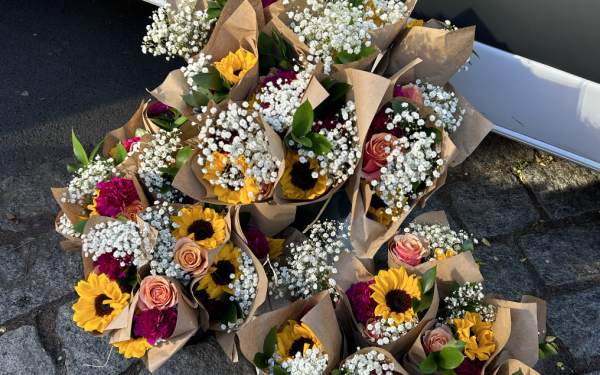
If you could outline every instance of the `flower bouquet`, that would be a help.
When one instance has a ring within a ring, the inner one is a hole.
[[[338,309],[344,309],[348,315],[348,321],[349,327],[345,327],[347,332],[351,332],[357,346],[362,348],[369,347],[379,347],[396,356],[407,351],[428,321],[435,317],[438,311],[439,300],[436,282],[436,267],[429,270],[422,276],[408,275],[404,268],[393,268],[388,271],[383,270],[374,276],[367,270],[355,255],[343,254],[335,267],[340,270],[334,277],[339,289],[343,304],[338,305]]]
[[[296,301],[290,306],[258,316],[238,333],[242,353],[257,366],[261,373],[270,375],[281,374],[295,375],[310,374],[314,375],[327,374],[338,365],[343,348],[343,339],[337,323],[335,314],[328,292],[323,291],[307,299]]]
[[[401,375],[399,374],[408,375],[405,371],[389,352],[377,347],[371,347],[362,349],[358,348],[357,352],[347,358],[340,363],[339,369],[333,370],[331,375]]]

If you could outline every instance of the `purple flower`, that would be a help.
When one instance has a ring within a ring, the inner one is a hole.
[[[282,80],[282,84],[288,84],[292,81],[297,79],[295,72],[291,71],[284,71],[280,69],[279,68],[276,75],[270,77],[266,77],[263,81],[261,85],[266,86],[268,82],[272,82],[273,84],[276,88],[280,88],[280,84],[276,81],[281,78]]]
[[[262,0],[263,9],[264,8],[265,8],[272,4],[276,2],[278,0]]]
[[[106,274],[110,280],[118,280],[127,276],[125,269],[131,265],[134,259],[134,255],[127,255],[124,257],[117,259],[114,257],[112,253],[105,253],[100,255],[96,261],[94,261],[95,271],[96,274],[102,273]],[[125,263],[125,265],[121,267],[121,263]]]
[[[253,253],[260,259],[264,258],[268,256],[270,250],[267,238],[261,233],[259,229],[253,226],[248,226],[246,230],[245,229],[243,233],[246,238],[248,246]]]
[[[175,329],[177,318],[177,309],[173,307],[160,310],[155,308],[142,311],[140,315],[134,316],[134,335],[137,336],[145,337],[151,345],[155,345],[157,339],[161,338],[166,340],[171,336]]]
[[[402,86],[394,86],[393,93],[393,97],[407,97],[403,94],[402,87]]]
[[[129,152],[130,152],[133,145],[141,140],[141,137],[134,137],[136,138],[129,139],[124,142],[123,143],[124,147],[128,153]]]
[[[368,282],[359,282],[351,286],[346,292],[348,298],[351,305],[353,314],[358,324],[359,323],[366,324],[367,321],[375,317],[374,311],[377,305],[377,302],[371,298],[373,291],[369,286],[376,281],[372,280]]]
[[[467,356],[460,365],[453,370],[459,375],[480,375],[482,371],[483,367],[483,362],[476,358],[474,360],[470,360]]]
[[[387,108],[391,108],[391,105],[388,104],[379,110],[376,114],[367,133],[366,142],[370,141],[373,135],[381,133],[387,133],[400,138],[404,136],[404,130],[395,126],[392,130],[387,129],[387,124],[391,122],[391,117],[394,113],[386,114],[385,112]]]
[[[151,105],[150,105],[147,111],[147,113],[148,117],[163,116],[173,116],[173,114],[170,110],[169,106],[161,102],[157,102]]]
[[[204,289],[194,292],[194,295],[199,303],[205,308],[209,315],[209,321],[220,320],[225,306],[226,305],[219,300],[211,299],[210,300],[209,296]]]
[[[96,210],[99,215],[115,218],[120,212],[126,212],[127,207],[133,205],[135,201],[140,201],[140,198],[137,192],[133,181],[118,177],[116,177],[107,182],[103,181],[97,184],[97,188],[99,189],[99,194],[96,199]]]

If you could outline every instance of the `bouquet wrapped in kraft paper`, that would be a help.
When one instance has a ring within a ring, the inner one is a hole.
[[[364,145],[362,162],[346,185],[346,190],[352,203],[351,224],[351,242],[359,257],[372,258],[380,247],[391,238],[415,206],[423,207],[427,199],[445,183],[449,165],[459,152],[444,129],[440,120],[431,109],[406,97],[392,98],[393,82],[388,87],[379,109],[372,121]]]
[[[262,374],[273,375],[274,368],[267,363],[272,357],[275,365],[279,366],[285,361],[288,372],[299,365],[312,370],[308,372],[315,375],[328,374],[337,367],[343,353],[344,344],[342,335],[339,329],[331,298],[328,291],[323,291],[307,299],[297,301],[287,307],[261,315],[248,324],[238,333],[241,351],[247,359],[254,362]],[[312,353],[307,353],[306,349],[311,349]],[[296,351],[300,355],[295,359]]]
[[[358,375],[358,369],[371,368],[375,368],[382,369],[383,365],[387,365],[387,371],[391,371],[395,375],[399,374],[408,375],[406,371],[390,353],[378,347],[371,347],[367,348],[364,348],[357,351],[342,361],[339,366],[339,373],[334,370],[331,374],[336,375]],[[381,372],[387,374],[389,372]]]
[[[540,375],[539,373],[519,360],[513,359],[509,359],[502,363],[491,375],[513,375],[519,373],[520,370],[523,375]]]
[[[235,343],[235,334],[253,320],[257,310],[265,301],[268,283],[266,274],[261,264],[246,244],[236,233],[232,233],[231,240],[218,253],[210,252],[208,262],[210,266],[204,275],[193,278],[190,284],[191,291],[199,307],[201,327],[205,330],[210,329],[216,331],[216,338],[228,357],[234,362],[238,362],[238,355]]]
[[[354,339],[354,344],[361,348],[377,347],[389,352],[396,358],[407,352],[428,322],[436,317],[440,300],[435,280],[435,268],[422,277],[408,274],[404,268],[391,269],[387,271],[383,270],[376,275],[371,274],[354,254],[344,252],[336,264],[337,273],[332,275],[336,282],[341,300],[335,309],[338,316],[347,315],[347,324],[344,328],[345,333]]]
[[[452,285],[455,280],[462,285],[467,281],[474,282],[483,282],[483,278],[473,257],[473,242],[462,232],[456,233],[450,229],[446,215],[444,211],[427,212],[417,217],[405,231],[400,230],[388,240],[388,266],[392,268],[405,267],[409,273],[422,275],[431,268],[437,266],[437,283],[442,300],[452,294]],[[433,243],[427,238],[430,233],[438,241]],[[419,233],[426,236],[422,238]]]
[[[370,73],[354,69],[346,69],[330,76],[318,73],[314,75],[311,84],[320,85],[328,92],[328,96],[312,110],[299,107],[294,116],[300,120],[305,111],[314,122],[307,124],[304,136],[296,135],[303,132],[298,131],[301,121],[295,121],[295,125],[288,128],[284,143],[286,147],[286,168],[283,176],[275,188],[274,199],[277,204],[285,204],[302,205],[327,200],[341,188],[359,168],[361,154],[368,129],[389,84],[389,80]],[[318,133],[328,140],[330,146],[327,150],[320,153],[309,146],[300,143],[303,138],[313,138],[313,133]],[[312,108],[313,101],[309,99]]]

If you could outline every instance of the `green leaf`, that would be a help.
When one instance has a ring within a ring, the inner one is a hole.
[[[242,309],[241,306],[237,300],[232,301],[236,309],[237,313],[237,318],[240,319],[244,319],[245,317]]]
[[[314,132],[310,132],[305,136],[312,141],[312,145],[309,149],[316,154],[322,156],[328,154],[331,150],[332,146],[328,139],[323,135],[319,133]]]
[[[427,310],[431,305],[433,300],[433,297],[429,295],[422,295],[420,303],[420,312]]]
[[[435,283],[437,272],[437,266],[435,266],[426,271],[423,275],[421,282],[422,284],[423,294],[427,293],[428,291],[432,289]]]
[[[76,172],[81,168],[85,168],[85,166],[84,164],[76,163],[69,163],[68,165],[67,163],[67,168],[68,172],[72,172],[72,173]]]
[[[260,74],[264,76],[268,74],[271,68],[275,67],[278,63],[276,59],[272,55],[268,55],[260,58],[259,65]]]
[[[210,208],[214,210],[215,212],[219,213],[223,212],[223,206],[222,206],[215,204],[207,203],[203,206],[206,208]],[[230,296],[229,294],[228,298]]]
[[[455,348],[444,348],[439,352],[438,363],[439,367],[446,369],[453,369],[459,366],[463,361],[465,357],[460,351]]]
[[[284,70],[287,71],[292,71],[293,69],[293,65],[289,62],[287,60],[283,60],[279,63],[279,67]]]
[[[176,156],[176,162],[177,168],[179,168],[180,169],[190,156],[192,149],[190,145],[188,145],[179,150]]]
[[[331,371],[331,375],[343,375],[343,372],[342,371],[338,369],[335,369]]]
[[[120,221],[124,223],[126,223],[130,220],[125,217],[116,217],[115,219]]]
[[[269,359],[273,356],[275,348],[277,331],[277,325],[276,325],[271,328],[271,329],[267,335],[264,342],[263,347],[263,352],[266,358]]]
[[[413,183],[412,182],[413,192],[417,192],[417,191],[419,188],[423,183],[423,182],[418,181]]]
[[[224,8],[225,4],[226,4],[227,0],[217,0],[217,1],[221,7],[222,8]]]
[[[241,226],[242,230],[245,230],[246,229],[250,221],[251,217],[251,213],[249,212],[240,212],[239,215],[240,228]]]
[[[183,116],[181,116],[175,120],[173,124],[175,128],[177,128],[181,126],[188,121],[187,117]]]
[[[237,310],[234,304],[232,303],[228,303],[224,308],[223,314],[221,318],[221,323],[227,325],[227,323],[237,323]]]
[[[438,368],[438,365],[436,361],[435,354],[433,353],[429,353],[429,354],[419,365],[419,367],[422,372],[426,374],[431,374],[435,372]]]
[[[307,134],[311,129],[313,125],[314,119],[313,109],[311,103],[307,100],[299,106],[295,113],[293,117],[292,131],[292,135],[299,138]],[[307,147],[311,147],[309,144]]]
[[[213,101],[214,101],[217,103],[219,103],[225,100],[230,97],[230,93],[228,92],[215,92],[212,96]]]
[[[181,95],[181,96],[187,104],[193,107],[200,107],[200,106],[196,101],[193,95],[185,94],[187,95]]]
[[[518,368],[520,369],[512,374],[513,375],[524,375],[524,373],[523,373],[521,368]]]
[[[160,191],[162,195],[165,195],[172,190],[173,186],[170,184],[163,184]]]
[[[267,368],[268,365],[267,360],[264,354],[259,352],[257,352],[254,357],[253,362],[258,368],[263,369]]]
[[[553,346],[549,344],[543,343],[539,345],[540,350],[542,350],[545,356],[545,357],[558,354],[558,352],[554,346]]]
[[[291,134],[294,141],[308,148],[310,148],[313,146],[312,141],[310,138],[306,137],[301,137],[299,138],[294,135],[292,129],[292,133]]]
[[[230,297],[233,295],[227,292],[223,292],[220,297],[220,301],[223,303],[227,303],[231,302],[230,299]]]
[[[487,246],[491,246],[490,242],[485,238],[482,238],[482,242]]]
[[[72,228],[75,231],[83,234],[84,229],[88,219],[85,219],[75,224]]]
[[[445,348],[454,348],[460,351],[461,353],[464,349],[466,344],[464,341],[460,340],[454,340],[447,343],[442,347]]]
[[[452,290],[453,294],[454,292],[458,292],[458,291],[460,287],[460,285],[454,280],[452,284]]]
[[[539,358],[540,360],[545,359],[546,356],[544,352],[540,349],[539,350]]]
[[[223,80],[220,75],[221,74],[217,75],[213,73],[199,73],[191,77],[198,86],[209,90],[220,91],[224,90],[225,88],[223,85]]]
[[[356,56],[355,54],[351,54],[346,51],[343,51],[339,52],[336,58],[343,64],[350,63],[356,61]]]
[[[399,114],[403,112],[404,111],[414,112],[418,112],[418,110],[415,106],[410,103],[399,100],[395,100],[393,101],[392,102],[392,106],[395,114]],[[405,106],[404,108],[403,104],[407,104],[406,108]]]
[[[320,82],[323,87],[327,90],[328,90],[333,80],[333,78],[329,77],[327,77]]]
[[[208,7],[210,9],[222,9],[222,7],[218,2],[214,1],[207,1]]]
[[[170,131],[171,127],[170,125],[170,121],[171,120],[167,121],[157,118],[150,118],[150,119],[152,122],[160,127],[165,130]]]
[[[473,49],[472,51],[472,55],[473,54],[479,58],[480,59],[481,59],[477,52]]]
[[[207,12],[208,16],[207,21],[212,19],[219,18],[221,14],[222,10],[220,9],[208,9]]]
[[[431,136],[431,134],[435,134],[435,143],[438,144],[442,142],[443,138],[442,132],[438,129],[434,127],[429,127],[424,129],[425,133],[429,136]]]
[[[192,93],[193,97],[197,107],[207,106],[209,102],[209,101],[208,97],[204,94],[198,91],[193,90]]]
[[[267,54],[271,53],[272,48],[272,44],[271,40],[268,35],[264,32],[261,32],[258,39],[258,46],[259,54],[264,55],[262,54]]]
[[[168,167],[163,168],[159,168],[158,170],[163,173],[174,177],[178,173],[179,169],[171,166]]]
[[[75,134],[73,128],[72,130],[72,139],[74,155],[79,162],[85,165],[87,165],[89,162],[87,155],[82,145],[77,138]]]
[[[414,297],[413,297],[411,301],[412,307],[414,312],[420,311],[420,300],[418,298]]]
[[[114,162],[115,160],[115,165],[118,165],[122,163],[127,157],[127,152],[125,148],[122,143],[118,143],[116,147],[115,155]]]
[[[280,366],[276,364],[275,363],[274,368],[273,375],[290,375],[287,371]]]
[[[103,144],[106,139],[107,138],[105,138],[97,144],[90,155],[89,160],[92,161],[93,161],[95,156],[98,151],[100,146]]]
[[[461,247],[461,252],[465,252],[468,251],[472,252],[474,251],[474,247],[473,242],[469,239],[465,239],[462,244]]]
[[[292,146],[290,145],[290,141],[291,142],[294,141],[293,138],[291,133],[287,135],[286,136],[284,139],[284,145],[289,148],[295,150],[297,150],[297,145],[293,142],[295,144]]]
[[[443,375],[457,375],[457,374],[454,370],[450,369],[446,369],[439,367],[438,368],[438,372],[439,372]]]
[[[338,99],[345,95],[348,90],[353,86],[349,84],[344,82],[338,82],[340,83],[336,83],[327,90],[328,91],[330,95],[327,99],[330,102]]]
[[[148,132],[145,129],[141,128],[136,128],[135,135],[135,137],[141,137]]]
[[[376,52],[377,52],[377,49],[365,48],[363,48],[356,56],[355,61],[357,61],[367,57],[371,55]]]

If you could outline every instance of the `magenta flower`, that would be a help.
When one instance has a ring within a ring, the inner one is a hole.
[[[134,335],[137,336],[145,337],[151,345],[155,345],[157,339],[167,339],[171,336],[175,329],[177,318],[177,309],[173,307],[171,308],[166,308],[161,310],[157,309],[150,309],[142,311],[140,315],[134,316]]]
[[[387,128],[388,122],[389,124],[394,113],[386,114],[385,112],[387,108],[391,108],[391,105],[388,104],[378,111],[375,116],[367,133],[366,142],[370,141],[373,135],[381,133],[387,133],[392,135],[400,139],[405,133],[403,129],[394,126],[391,130]]]
[[[297,79],[295,72],[291,71],[284,71],[280,69],[279,68],[276,75],[269,77],[265,78],[263,81],[262,86],[266,86],[268,82],[272,82],[273,84],[276,88],[280,88],[280,84],[276,81],[281,78],[283,84],[288,84],[293,81]]]
[[[474,360],[470,360],[467,356],[460,365],[453,370],[459,375],[480,375],[482,371],[483,367],[483,362],[476,358]]]
[[[374,311],[377,305],[377,302],[371,298],[373,291],[369,286],[376,282],[372,280],[368,282],[359,282],[351,286],[346,292],[346,294],[352,307],[352,311],[357,323],[366,324],[367,321],[375,317]]]
[[[173,116],[173,114],[170,110],[169,106],[161,102],[157,102],[151,105],[150,105],[147,111],[147,113],[148,117],[163,116]]]
[[[140,142],[141,138],[142,137],[134,137],[136,138],[129,139],[124,142],[123,143],[124,147],[128,153],[129,152],[130,152],[134,144]]]
[[[126,277],[127,275],[125,271],[127,267],[128,267],[132,264],[134,259],[133,255],[127,255],[124,257],[117,259],[114,257],[112,253],[105,253],[100,255],[97,260],[93,263],[95,267],[94,272],[98,274],[103,273],[107,275],[110,280],[117,280]],[[123,266],[120,264],[122,263],[126,264]]]
[[[257,228],[253,226],[249,226],[243,233],[246,238],[248,246],[253,253],[260,259],[267,257],[269,254],[269,247],[267,238]]]
[[[96,210],[99,215],[115,218],[119,213],[127,211],[127,207],[133,205],[135,201],[140,201],[140,198],[137,192],[133,181],[118,177],[116,177],[107,182],[103,181],[97,184],[97,188],[99,189],[99,195],[96,199]]]
[[[276,0],[262,0],[263,9],[264,8],[265,8],[274,3],[278,1]]]

